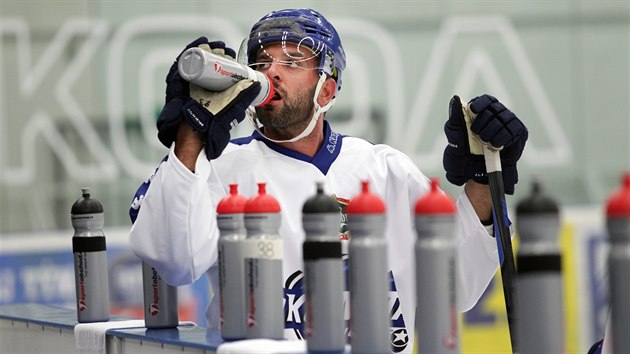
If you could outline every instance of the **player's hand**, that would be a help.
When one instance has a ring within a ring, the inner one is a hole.
[[[202,36],[190,43],[180,52],[171,66],[165,80],[166,82],[165,105],[157,121],[158,135],[159,140],[167,147],[170,147],[175,140],[179,124],[184,117],[178,113],[181,109],[170,103],[176,98],[179,100],[175,104],[181,108],[182,102],[190,98],[189,89],[189,83],[182,78],[178,71],[178,61],[181,56],[187,49],[198,46],[202,44],[209,44],[208,38]]]
[[[234,60],[235,52],[221,41],[209,42],[206,37],[201,37],[188,45],[177,58],[167,76],[166,103],[157,121],[158,137],[165,146],[169,147],[175,139],[179,124],[183,119],[199,134],[204,143],[207,159],[213,159],[218,157],[227,145],[230,139],[230,129],[244,119],[246,109],[256,97],[260,90],[260,83],[244,79],[222,92],[212,92],[186,82],[179,74],[177,67],[179,58],[184,51],[193,47],[198,47]]]
[[[468,134],[477,134],[481,141],[497,148],[503,147],[500,153],[504,188],[506,194],[514,194],[514,186],[518,181],[517,162],[522,154],[528,135],[528,130],[519,118],[495,98],[489,95],[483,95],[470,100],[470,110],[477,115],[469,130],[467,129],[459,97],[455,96],[451,99],[449,109],[449,118],[444,128],[448,143],[443,156],[443,163],[447,178],[451,183],[460,186],[471,179],[478,183],[489,184],[483,155],[472,154],[469,145]]]

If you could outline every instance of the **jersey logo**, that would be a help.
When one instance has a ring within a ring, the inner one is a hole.
[[[284,301],[285,325],[285,329],[292,329],[298,339],[304,339],[304,307],[305,299],[303,291],[304,286],[303,281],[304,274],[300,269],[286,279],[284,289]]]
[[[341,241],[346,241],[350,239],[350,232],[349,228],[347,224],[347,215],[345,210],[350,201],[349,199],[343,198],[334,195],[330,196],[337,201],[339,205],[339,207],[341,218],[340,233],[339,237]]]
[[[297,338],[302,339],[306,339],[305,330],[305,296],[303,291],[304,281],[304,273],[299,269],[286,279],[285,284],[284,304],[285,322],[285,329],[293,330]],[[389,299],[391,322],[390,333],[390,340],[393,353],[398,353],[406,349],[409,342],[409,337],[404,318],[402,312],[394,278],[391,270],[389,273],[390,286]],[[346,323],[346,336],[349,334],[347,330],[350,317],[348,284],[346,275],[346,289],[340,301],[344,301],[344,311]],[[344,271],[347,276],[347,255],[344,258]]]
[[[389,299],[391,320],[390,339],[393,353],[397,353],[402,351],[408,346],[409,338],[401,308],[394,277],[392,272],[390,270],[389,274],[390,286]]]
[[[305,311],[305,298],[303,292],[303,279],[304,275],[302,271],[297,271],[288,277],[285,283],[285,296],[284,300],[285,322],[285,328],[292,329],[295,333],[297,338],[304,339],[305,337],[304,327],[305,319],[304,315]],[[396,283],[391,270],[388,274],[390,284],[389,299],[390,314],[391,318],[390,337],[391,346],[394,353],[402,352],[407,346],[409,342],[409,336],[403,316],[397,291]],[[346,207],[351,200],[333,195],[330,196],[338,202],[341,218],[341,222],[339,232],[339,238],[343,243],[347,243],[351,239],[351,234],[347,222]],[[346,321],[346,336],[350,336],[348,331],[350,316],[349,299],[348,254],[343,254],[342,259],[344,264],[345,282],[345,290],[343,295],[344,309],[344,317]]]
[[[337,146],[337,143],[339,138],[339,134],[335,132],[331,132],[326,147],[329,153],[332,154],[334,153]]]

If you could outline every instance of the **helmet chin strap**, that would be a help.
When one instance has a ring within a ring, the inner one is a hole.
[[[252,122],[256,131],[262,136],[266,139],[275,143],[295,142],[309,135],[314,129],[316,125],[318,119],[321,114],[329,110],[333,105],[335,101],[334,96],[329,103],[322,107],[317,103],[317,98],[326,79],[326,74],[322,72],[318,81],[315,91],[313,99],[314,107],[314,112],[312,118],[307,126],[301,133],[294,137],[290,139],[286,140],[277,140],[270,138],[264,134],[258,125],[257,119],[255,113],[250,115],[250,119]]]

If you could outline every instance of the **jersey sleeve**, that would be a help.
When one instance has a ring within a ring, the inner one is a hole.
[[[455,203],[457,208],[455,232],[456,248],[457,309],[462,312],[472,308],[480,298],[495,274],[499,266],[496,241],[480,221],[465,193],[463,191]],[[390,239],[390,244],[397,249],[396,253],[390,253],[388,257],[405,256],[415,260],[412,247],[408,247],[412,250],[405,250],[395,245],[399,243],[414,245],[416,241],[415,220],[414,210],[416,201],[431,189],[428,177],[423,174],[407,156],[401,153],[395,153],[388,157],[388,168],[391,175],[387,184],[388,192],[388,219],[396,222],[388,221],[388,235],[394,235],[395,241]],[[406,266],[414,267],[415,261]],[[408,238],[405,234],[410,234],[412,239]],[[406,251],[407,255],[400,255]]]
[[[136,255],[154,267],[167,283],[177,286],[191,283],[197,279],[216,261],[217,253],[218,230],[216,226],[216,213],[212,195],[216,193],[211,188],[221,189],[220,183],[212,184],[213,176],[210,163],[202,150],[197,160],[194,174],[175,157],[173,144],[167,158],[160,165],[152,177],[141,186],[138,193],[145,189],[144,195],[136,195],[132,204],[131,217],[137,216],[130,232],[130,247]]]
[[[463,312],[471,309],[478,301],[494,276],[499,266],[497,244],[495,238],[490,235],[487,228],[481,223],[466,193],[463,190],[456,203],[457,211],[456,217],[457,263],[457,288],[458,310]]]

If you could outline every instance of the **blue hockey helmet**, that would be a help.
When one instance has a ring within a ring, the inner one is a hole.
[[[341,75],[346,65],[346,56],[339,35],[331,23],[320,13],[311,9],[287,9],[270,12],[252,26],[246,45],[246,57],[248,64],[254,63],[259,52],[264,49],[265,45],[272,43],[292,43],[308,47],[314,55],[319,57],[319,71],[331,76],[336,80],[338,92],[341,88]]]

